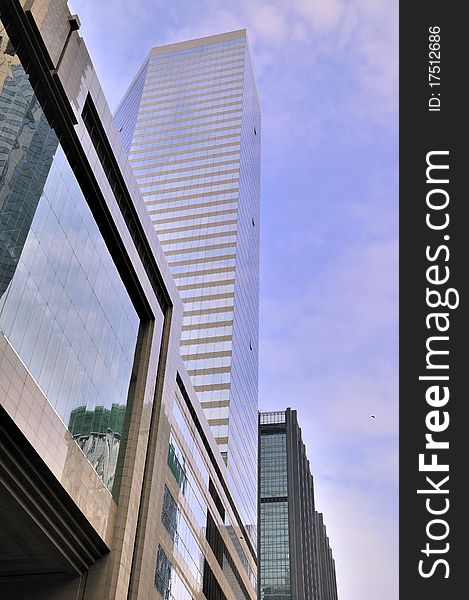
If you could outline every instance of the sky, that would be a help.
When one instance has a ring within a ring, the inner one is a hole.
[[[282,0],[112,0],[103,3],[92,0],[70,0],[70,9],[80,15],[81,29],[109,103],[114,109],[151,47],[247,27],[262,113],[260,348],[260,410],[282,410],[288,406],[296,408],[315,481],[316,508],[323,512],[336,564],[339,600],[395,600],[398,596],[398,138],[398,0]]]

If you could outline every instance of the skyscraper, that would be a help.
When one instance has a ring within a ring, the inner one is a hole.
[[[79,17],[70,14],[66,0],[10,0],[0,5],[0,596],[20,600],[189,600],[203,597],[210,600],[256,600],[256,554],[226,478],[226,467],[179,353],[183,305],[149,217],[79,29]]]
[[[285,411],[260,413],[259,420],[259,577],[258,596],[260,600],[337,600],[335,565],[323,520],[323,516],[315,510],[313,479],[297,419],[297,412],[289,408]]]
[[[245,29],[152,49],[117,109],[115,120],[155,228],[184,303],[181,354],[227,466],[227,477],[245,524],[249,526],[253,539],[256,532],[258,346],[260,151],[260,113]]]

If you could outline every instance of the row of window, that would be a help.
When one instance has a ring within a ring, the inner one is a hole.
[[[186,108],[194,109],[199,107],[205,110],[229,103],[235,101],[241,103],[242,99],[242,88],[238,87],[231,90],[221,91],[218,93],[209,95],[200,93],[201,94],[188,95],[179,97],[175,96],[172,100],[155,100],[144,103],[141,103],[141,114],[148,114],[149,110],[158,114],[166,114],[170,113],[175,114]]]
[[[207,106],[200,106],[194,107],[190,106],[176,110],[162,112],[161,108],[157,108],[139,113],[136,120],[136,130],[150,126],[156,130],[160,127],[167,126],[176,123],[204,123],[223,116],[236,114],[241,118],[241,103],[239,101],[221,102]]]
[[[189,289],[180,289],[179,292],[182,299],[185,303],[186,298],[187,299],[195,298],[200,299],[204,299],[210,296],[221,295],[232,295],[234,292],[234,284],[226,284],[222,285],[201,288]]]
[[[234,269],[228,269],[218,273],[211,273],[199,275],[193,275],[189,276],[185,275],[181,276],[175,276],[175,282],[178,287],[185,286],[191,286],[203,284],[213,284],[223,282],[232,281],[228,278],[230,272],[234,274]],[[208,322],[212,322],[215,320],[213,318],[212,320],[208,320]]]
[[[164,190],[169,190],[173,192],[182,191],[190,192],[195,190],[199,190],[204,187],[208,187],[208,191],[216,189],[227,189],[220,186],[225,186],[229,185],[235,188],[239,188],[239,179],[237,170],[233,169],[218,175],[201,175],[198,173],[187,172],[185,176],[175,179],[156,179],[152,181],[147,181],[146,185],[142,185],[142,188],[152,188],[163,195]],[[164,202],[162,198],[158,206],[176,209],[177,206],[187,207],[198,204],[202,201],[189,202],[198,195],[189,194],[184,198],[171,200]],[[207,205],[216,204],[213,200]]]
[[[204,239],[195,247],[183,248],[179,250],[173,250],[170,256],[170,260],[169,264],[176,279],[184,276],[203,275],[207,275],[215,273],[231,273],[235,271],[235,266],[233,262],[236,244],[233,242],[225,242],[225,238],[220,238],[218,243],[214,246],[210,244],[210,240]]]
[[[171,173],[164,173],[158,172],[147,175],[146,173],[140,173],[135,176],[141,187],[146,187],[146,183],[159,184],[160,189],[165,189],[165,187],[176,184],[185,185],[189,185],[206,181],[210,181],[214,182],[230,180],[234,178],[239,182],[239,170],[238,165],[225,161],[225,163],[218,167],[214,166],[209,167],[195,168],[188,167],[184,173],[177,170]]]
[[[237,107],[240,111],[242,100],[242,93],[235,93],[226,95],[218,98],[206,99],[189,102],[182,102],[173,106],[167,106],[164,104],[156,104],[147,106],[146,109],[139,112],[138,124],[147,119],[152,115],[155,120],[155,125],[161,119],[166,117],[181,118],[186,115],[203,115],[207,116],[211,115],[215,116],[220,112],[232,107]]]
[[[142,106],[151,105],[153,101],[157,99],[161,100],[161,104],[171,102],[175,99],[183,99],[196,98],[207,95],[211,97],[215,93],[219,93],[242,89],[243,77],[233,77],[224,80],[222,86],[220,81],[203,83],[200,85],[194,85],[198,82],[191,82],[187,85],[155,86],[150,87],[149,85],[145,85],[145,91],[142,95]]]
[[[191,231],[181,231],[176,236],[173,232],[163,233],[159,233],[160,242],[164,245],[168,242],[178,242],[186,240],[207,239],[219,237],[222,234],[229,234],[236,233],[237,229],[237,221],[235,220],[234,222],[218,224],[205,228],[204,233],[200,233]]]
[[[147,167],[145,166],[151,165],[155,168],[162,169],[176,165],[182,165],[180,169],[188,170],[202,166],[204,167],[217,162],[217,159],[228,160],[235,162],[239,162],[240,156],[239,148],[236,150],[230,150],[229,152],[221,151],[217,151],[212,154],[203,154],[199,156],[191,155],[180,160],[179,157],[162,160],[158,157],[139,160],[130,160],[133,168],[140,166]]]
[[[201,160],[209,161],[211,158],[223,156],[235,156],[239,159],[240,148],[239,143],[212,143],[207,147],[200,149],[179,149],[176,151],[167,152],[162,150],[140,151],[129,154],[129,160],[133,166],[135,164],[145,164],[140,161],[149,160],[164,165],[171,160],[175,160],[171,157],[177,157],[178,164],[190,164],[192,160],[197,162]]]
[[[208,386],[224,384],[227,385],[230,383],[231,372],[225,373],[210,373],[202,375],[195,375],[191,376],[191,380],[194,387],[201,386]]]
[[[187,261],[180,261],[177,263],[172,263],[178,265],[171,268],[175,279],[178,279],[182,283],[185,278],[195,275],[200,276],[213,274],[234,273],[235,268],[231,260],[216,260],[214,263],[211,259],[207,259],[192,265],[183,264]],[[186,311],[186,316],[190,317],[201,313],[200,309],[195,311]],[[217,313],[222,312],[221,310],[212,310],[211,313]]]
[[[192,311],[206,310],[220,308],[228,308],[233,307],[233,297],[229,297],[227,298],[211,299],[193,302],[186,302],[184,305],[184,312],[188,313]]]
[[[203,288],[210,287],[212,283],[223,282],[229,285],[234,279],[235,266],[220,266],[215,257],[213,260],[208,259],[198,263],[200,268],[196,271],[179,273],[173,272],[176,284],[180,290],[190,289],[197,285]]]
[[[215,65],[210,69],[206,69],[201,72],[196,72],[189,70],[186,73],[178,71],[176,74],[160,72],[159,74],[149,73],[145,88],[145,92],[149,89],[169,89],[175,86],[180,87],[208,82],[211,83],[218,79],[225,80],[244,74],[242,62],[236,61],[231,61],[226,65]]]
[[[171,267],[187,264],[187,272],[202,271],[210,268],[202,264],[198,267],[196,263],[187,262],[183,254],[205,247],[211,249],[216,247],[223,248],[231,248],[231,251],[225,255],[219,257],[220,264],[216,265],[217,269],[226,266],[233,266],[233,262],[220,262],[221,261],[229,261],[235,258],[235,249],[237,240],[236,225],[232,218],[229,222],[222,225],[217,224],[211,228],[207,227],[201,232],[197,230],[188,230],[178,231],[173,235],[166,233],[159,233],[160,242],[168,258],[168,261]],[[178,255],[182,255],[177,259],[173,258]],[[178,269],[181,273],[185,270]],[[199,263],[207,262],[203,260]]]
[[[206,68],[197,73],[191,72],[188,70],[175,73],[169,73],[164,76],[159,76],[149,72],[145,87],[145,91],[167,90],[177,88],[183,89],[192,86],[203,84],[210,84],[218,79],[225,81],[232,80],[240,75],[243,75],[243,64],[238,60],[229,60],[223,65],[205,65]]]
[[[219,389],[217,390],[211,390],[199,392],[198,397],[205,410],[206,403],[221,402],[228,402],[230,395],[230,389]]]
[[[170,69],[179,66],[188,66],[193,72],[197,71],[197,66],[231,58],[244,56],[246,46],[240,43],[236,46],[228,47],[223,47],[218,43],[214,46],[209,46],[178,51],[165,54],[155,54],[150,57],[150,68],[154,70],[162,69],[162,73],[169,72]]]
[[[260,424],[278,424],[286,422],[286,413],[283,411],[279,411],[275,412],[266,412],[260,414]]]
[[[141,128],[141,133],[136,135],[133,140],[134,144],[147,139],[158,137],[168,139],[176,139],[182,137],[188,139],[199,139],[205,134],[220,131],[229,131],[236,130],[240,133],[242,122],[240,116],[236,115],[223,118],[209,119],[205,119],[205,122],[194,122],[191,126],[185,122],[176,122],[172,125],[167,123],[162,126],[147,126],[145,129]]]
[[[192,373],[198,370],[214,369],[218,369],[222,367],[226,368],[231,366],[231,356],[216,356],[218,357],[206,358],[196,358],[192,360],[185,360],[186,369],[191,373]]]
[[[173,231],[177,232],[182,231],[192,230],[194,233],[199,230],[203,230],[205,234],[207,229],[221,224],[228,225],[232,225],[235,220],[236,213],[227,214],[224,214],[207,217],[200,217],[190,220],[186,219],[179,222],[159,223],[156,228],[158,234]],[[181,256],[180,259],[187,259],[188,257]],[[172,256],[171,263],[175,260]],[[201,259],[206,255],[200,255]]]
[[[214,323],[228,321],[232,322],[233,318],[233,310],[221,312],[215,312],[209,313],[205,312],[201,314],[196,314],[188,316],[184,316],[183,323],[183,327],[191,326],[196,325],[208,323]]]
[[[203,217],[210,218],[225,216],[227,220],[232,220],[237,213],[238,208],[237,201],[237,193],[223,192],[223,199],[220,198],[220,205],[218,206],[210,201],[195,206],[191,205],[187,207],[179,207],[175,210],[169,210],[165,211],[158,208],[159,203],[145,203],[153,222],[158,229],[161,224],[162,226],[171,222],[177,224],[186,224],[186,222],[191,220],[197,225],[199,220]],[[217,194],[217,192],[210,192],[204,197],[214,198]],[[165,214],[170,215],[166,218],[162,218]],[[235,196],[233,199],[226,196]],[[210,244],[210,240],[207,240],[207,244]]]
[[[173,270],[174,276],[177,277],[176,273],[184,273],[188,268],[190,273],[195,266],[195,271],[208,271],[212,270],[219,271],[219,267],[225,269],[226,261],[233,258],[234,254],[232,245],[225,248],[221,247],[217,252],[218,255],[213,255],[214,250],[210,249],[205,252],[199,245],[199,248],[190,249],[186,252],[171,255],[171,260],[169,264],[171,268],[183,266],[185,269]],[[232,267],[226,267],[226,271],[229,272],[233,270]]]
[[[227,438],[228,434],[229,427],[228,424],[216,424],[210,423],[211,428],[213,434],[215,438]]]
[[[207,337],[212,337],[231,335],[232,331],[232,325],[226,326],[206,328],[185,330],[181,331],[181,340],[190,340]]]
[[[239,141],[232,142],[226,141],[222,143],[211,143],[200,148],[184,148],[165,150],[137,151],[129,155],[129,159],[132,164],[145,164],[140,162],[146,160],[155,162],[155,168],[164,167],[168,165],[172,165],[176,160],[178,165],[189,167],[203,165],[203,166],[210,165],[214,159],[223,157],[233,157],[233,161],[238,161],[240,148]]]
[[[239,159],[223,159],[219,160],[213,159],[206,163],[198,161],[193,164],[188,165],[184,167],[180,166],[175,167],[173,166],[167,169],[159,169],[154,172],[154,166],[146,167],[139,167],[134,169],[138,181],[152,177],[155,177],[157,181],[177,178],[190,177],[202,177],[207,174],[211,175],[231,169],[234,172],[239,172]],[[148,173],[146,178],[144,176]]]
[[[211,341],[207,341],[200,338],[192,343],[191,340],[186,340],[181,346],[181,354],[188,360],[190,356],[202,353],[225,351],[230,351],[232,347],[232,343],[231,339],[224,341],[217,341],[216,338]],[[199,397],[200,401],[205,401]]]
[[[194,211],[205,209],[206,211],[219,212],[220,209],[232,208],[236,209],[236,205],[233,201],[237,201],[239,194],[239,181],[231,179],[227,182],[203,182],[199,184],[191,185],[185,185],[181,187],[168,186],[168,190],[161,191],[159,184],[153,184],[142,191],[147,206],[155,216],[169,214],[176,217],[182,215],[182,211]],[[162,203],[170,203],[170,208],[166,209],[161,209]],[[214,197],[220,200],[218,204],[212,201]],[[234,208],[229,204],[235,204]],[[180,205],[176,205],[179,201]]]
[[[240,140],[241,131],[239,126],[226,126],[224,127],[212,128],[206,131],[200,132],[190,132],[177,135],[170,135],[164,136],[156,135],[148,136],[146,140],[141,138],[133,140],[130,151],[132,153],[146,149],[147,150],[155,148],[176,148],[186,146],[186,147],[199,148],[206,145],[209,146],[215,141],[226,140]]]
[[[234,237],[237,230],[237,223],[230,223],[229,226],[225,224],[216,224],[208,231],[203,234],[199,234],[195,232],[180,233],[176,236],[165,234],[159,240],[168,247],[171,244],[183,244],[191,242],[199,242],[205,239],[207,244],[215,245],[213,238]],[[233,199],[224,194],[223,198],[213,199],[217,194],[211,194],[204,203],[201,199],[189,199],[177,200],[172,203],[177,204],[173,212],[175,216],[183,211],[191,210],[195,212],[204,209],[218,212],[225,211],[237,211],[237,198]],[[156,217],[163,212],[164,215],[164,209],[159,209],[160,203],[152,201],[145,203],[150,213]],[[225,241],[235,241],[236,238],[231,240]]]
[[[228,419],[229,415],[229,406],[221,406],[223,407],[209,408],[204,408],[204,413],[208,420],[213,419]]]
[[[149,74],[157,73],[159,77],[166,75],[170,75],[175,69],[179,73],[181,69],[185,68],[195,73],[201,68],[211,63],[218,64],[224,64],[227,60],[240,59],[244,56],[245,48],[241,46],[230,48],[222,48],[217,46],[210,51],[206,48],[201,48],[196,52],[194,48],[184,54],[182,51],[165,55],[160,54],[151,56],[149,63]]]
[[[157,57],[151,57],[147,73],[150,76],[159,79],[179,75],[185,72],[199,73],[205,70],[216,67],[223,67],[229,64],[238,63],[242,64],[245,52],[243,48],[226,51],[228,50],[215,51],[211,53],[204,53],[194,54],[190,57],[181,55],[179,57],[175,54],[165,61],[161,56]]]
[[[233,208],[229,206],[226,210],[221,210],[202,216],[205,213],[181,215],[181,219],[177,220],[178,213],[174,215],[171,221],[167,221],[162,219],[158,220],[159,213],[156,215],[150,211],[150,217],[158,233],[165,233],[171,226],[173,231],[185,231],[187,226],[192,224],[194,235],[201,226],[206,229],[205,225],[226,221],[230,224],[235,220],[236,212],[236,204]],[[216,243],[217,240],[212,241]]]
[[[206,87],[213,87],[218,81],[218,87],[222,87],[220,83],[226,84],[239,83],[243,82],[243,70],[241,65],[236,65],[226,69],[221,68],[208,70],[197,76],[188,75],[179,77],[157,78],[152,77],[147,80],[142,96],[147,97],[158,92],[163,93],[169,90],[202,89]]]

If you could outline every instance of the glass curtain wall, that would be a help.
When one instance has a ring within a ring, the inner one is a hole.
[[[145,203],[184,302],[181,353],[227,466],[229,484],[245,524],[256,545],[258,342],[260,126],[260,114],[245,30],[153,49],[118,107],[115,118],[129,152],[129,158],[144,197]]]
[[[87,203],[54,131],[49,125],[14,49],[3,32],[0,38],[0,235],[0,332],[5,335],[43,392],[109,489],[113,486],[139,326],[139,319]]]
[[[280,432],[261,436],[260,441],[261,470],[260,489],[260,530],[262,534],[260,538],[260,567],[261,577],[260,596],[261,600],[291,600],[289,541],[287,463],[286,432]]]

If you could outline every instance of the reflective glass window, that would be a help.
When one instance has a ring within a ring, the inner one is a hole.
[[[121,440],[139,325],[139,319],[88,205],[56,135],[48,123],[30,85],[27,75],[14,54],[3,60],[0,82],[1,140],[0,216],[0,328],[106,485],[112,490]]]

